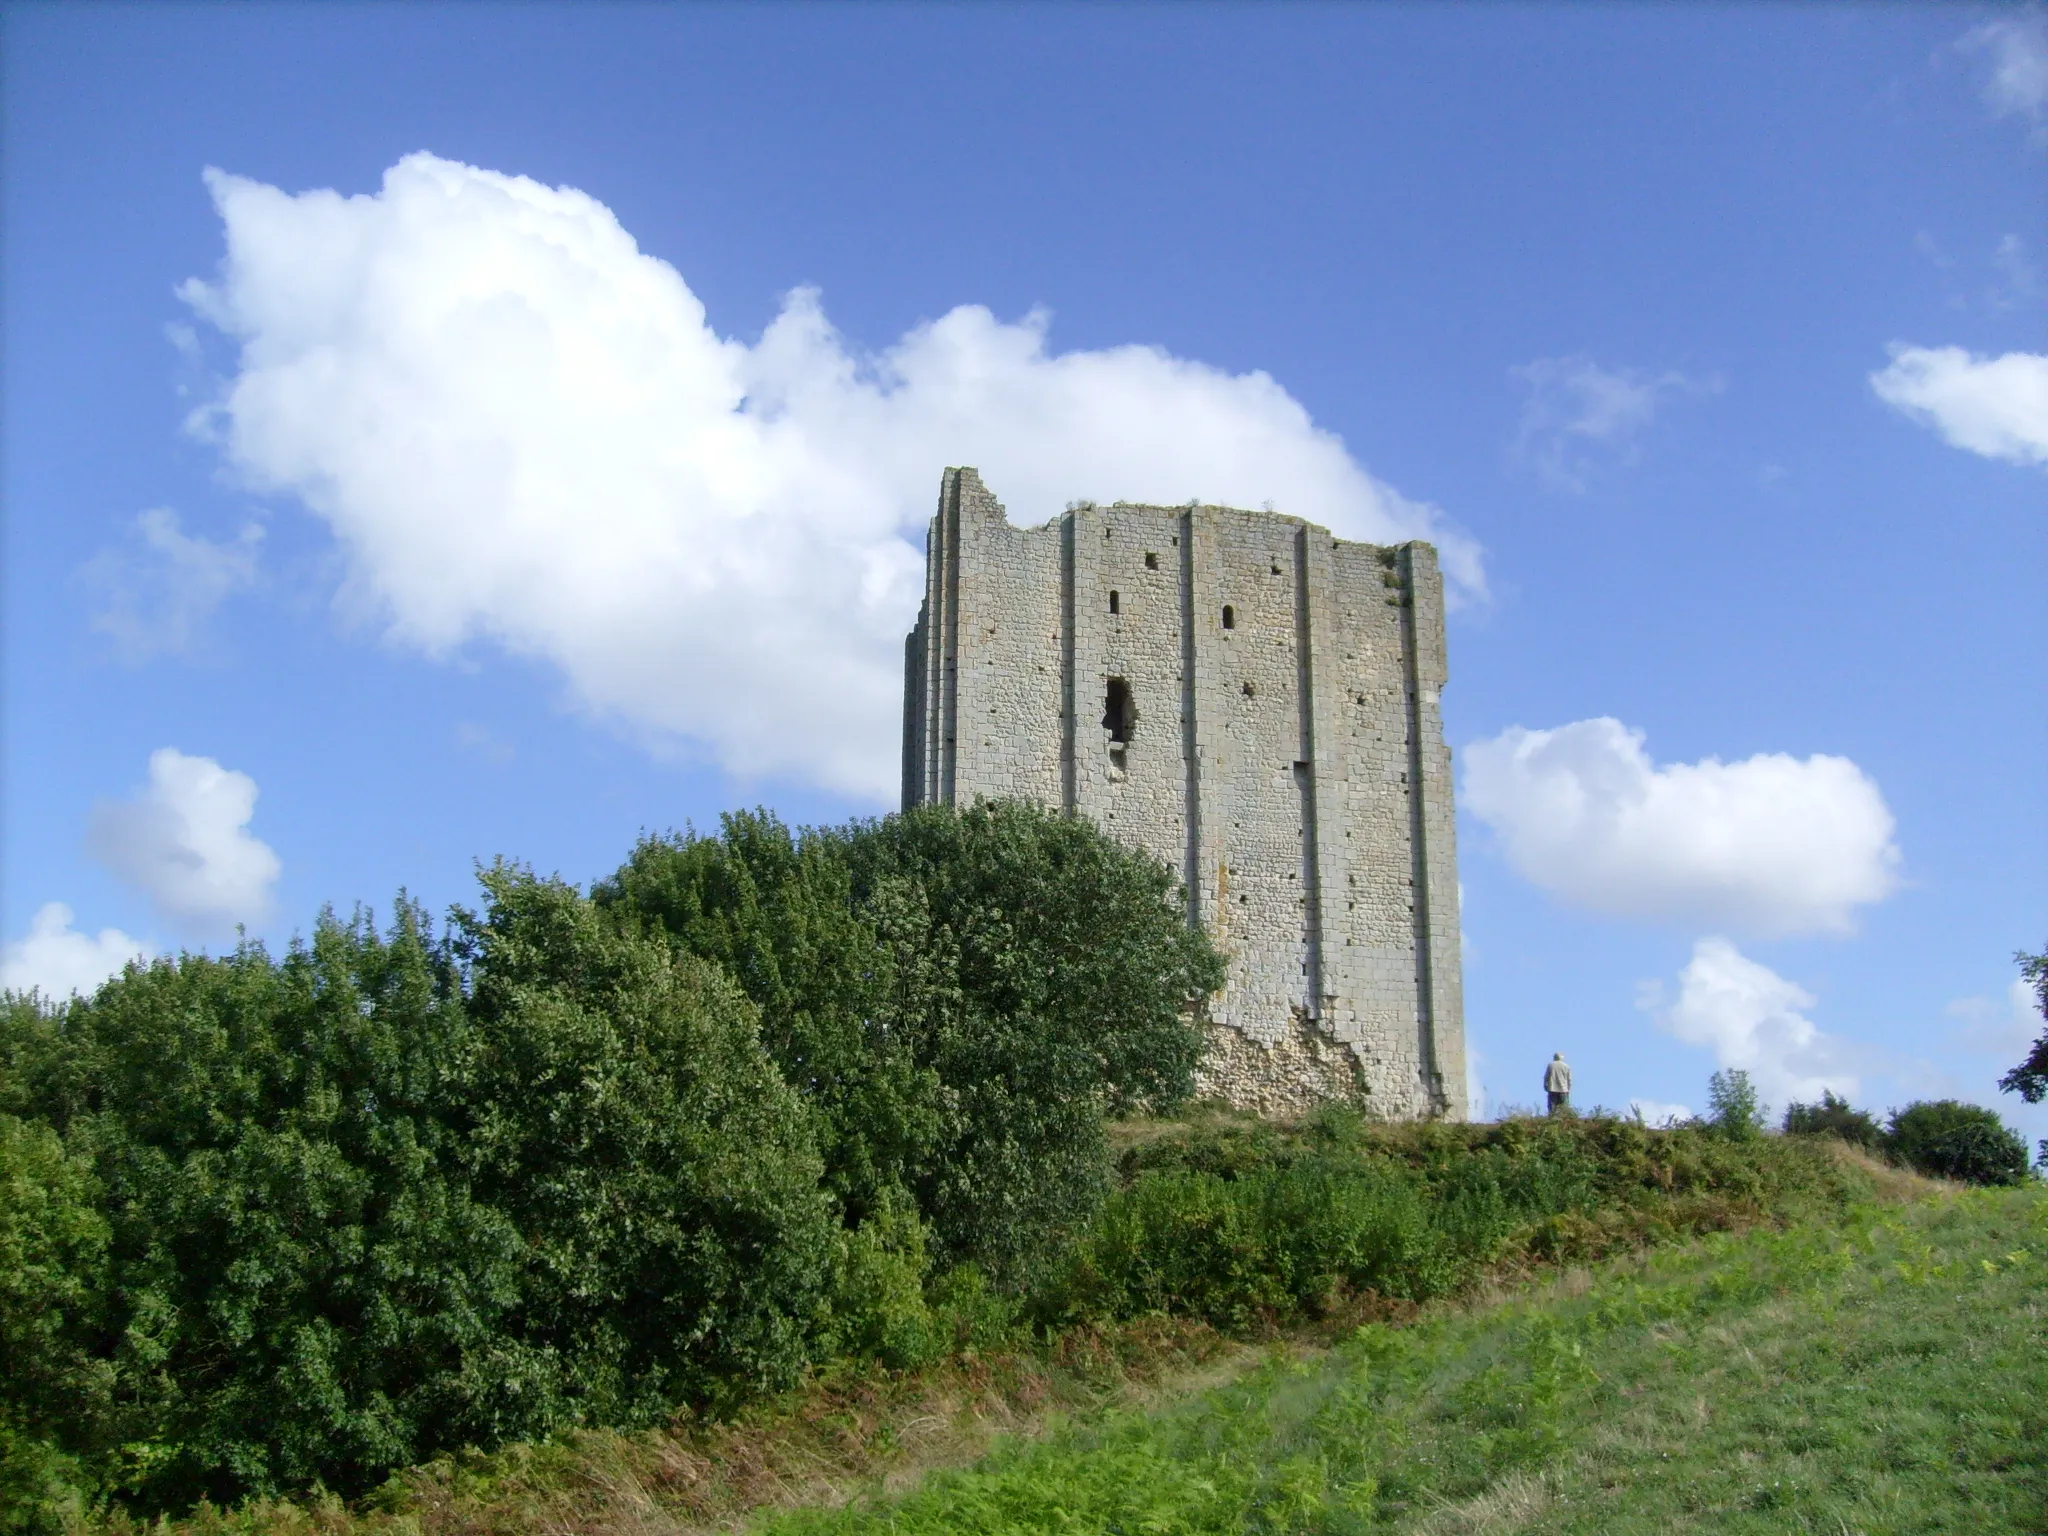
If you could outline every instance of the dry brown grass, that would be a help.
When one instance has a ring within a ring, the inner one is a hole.
[[[907,1487],[931,1471],[972,1463],[1003,1437],[1037,1436],[1073,1416],[1176,1399],[1226,1381],[1272,1349],[1231,1342],[1205,1325],[1156,1318],[1113,1329],[1073,1328],[1048,1350],[959,1357],[915,1373],[848,1371],[757,1406],[731,1423],[685,1423],[635,1435],[596,1430],[564,1436],[552,1443],[446,1458],[409,1471],[352,1511],[337,1499],[255,1503],[228,1514],[205,1509],[158,1536],[603,1536],[676,1536],[737,1528],[762,1512],[800,1506],[827,1506]]]

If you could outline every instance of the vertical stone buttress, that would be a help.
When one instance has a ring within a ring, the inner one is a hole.
[[[1328,1096],[1358,1096],[1389,1117],[1461,1114],[1464,1056],[1451,765],[1441,729],[1440,692],[1447,677],[1441,576],[1432,547],[1350,544],[1298,519],[1221,507],[1077,506],[1041,529],[1015,529],[972,469],[947,469],[929,536],[926,602],[905,647],[904,805],[1016,796],[1087,815],[1113,835],[1153,851],[1182,872],[1190,920],[1205,925],[1230,960],[1227,984],[1210,1002],[1206,1089],[1251,1108],[1286,1111]]]

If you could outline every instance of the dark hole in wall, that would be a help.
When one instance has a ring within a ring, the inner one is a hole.
[[[1125,678],[1113,677],[1108,680],[1102,725],[1110,732],[1111,747],[1120,747],[1128,744],[1134,737],[1137,711],[1132,692]]]
[[[1222,609],[1222,627],[1227,630],[1235,629],[1235,616],[1234,607],[1230,605],[1224,605]]]
[[[1145,553],[1144,560],[1146,568],[1151,569],[1158,569],[1158,557],[1156,552],[1149,551]]]
[[[1113,615],[1120,613],[1120,605],[1119,592],[1113,588],[1109,594],[1109,612]]]

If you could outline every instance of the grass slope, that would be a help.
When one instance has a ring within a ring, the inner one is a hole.
[[[1979,1532],[2048,1530],[2048,1195],[2035,1188],[1951,1195],[1908,1207],[1853,1209],[1838,1223],[1720,1236],[1570,1274],[1517,1299],[1443,1313],[1402,1329],[1371,1325],[1320,1358],[1278,1354],[1259,1371],[1168,1413],[1121,1412],[997,1454],[972,1470],[935,1475],[911,1496],[888,1504],[781,1515],[759,1528],[778,1533],[1009,1533],[1317,1531],[1540,1532]]]

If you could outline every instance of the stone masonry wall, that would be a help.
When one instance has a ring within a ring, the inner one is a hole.
[[[1206,1008],[1213,1041],[1202,1075],[1205,1090],[1264,1113],[1297,1109],[1323,1097],[1358,1097],[1378,1113],[1400,1118],[1461,1112],[1464,1054],[1451,770],[1438,702],[1446,676],[1441,578],[1431,546],[1350,544],[1298,519],[1223,507],[1077,506],[1040,528],[1016,529],[972,469],[948,469],[929,538],[927,600],[906,645],[904,805],[1016,796],[1087,815],[1113,835],[1155,852],[1183,873],[1191,921],[1203,923],[1229,958],[1229,980]]]

